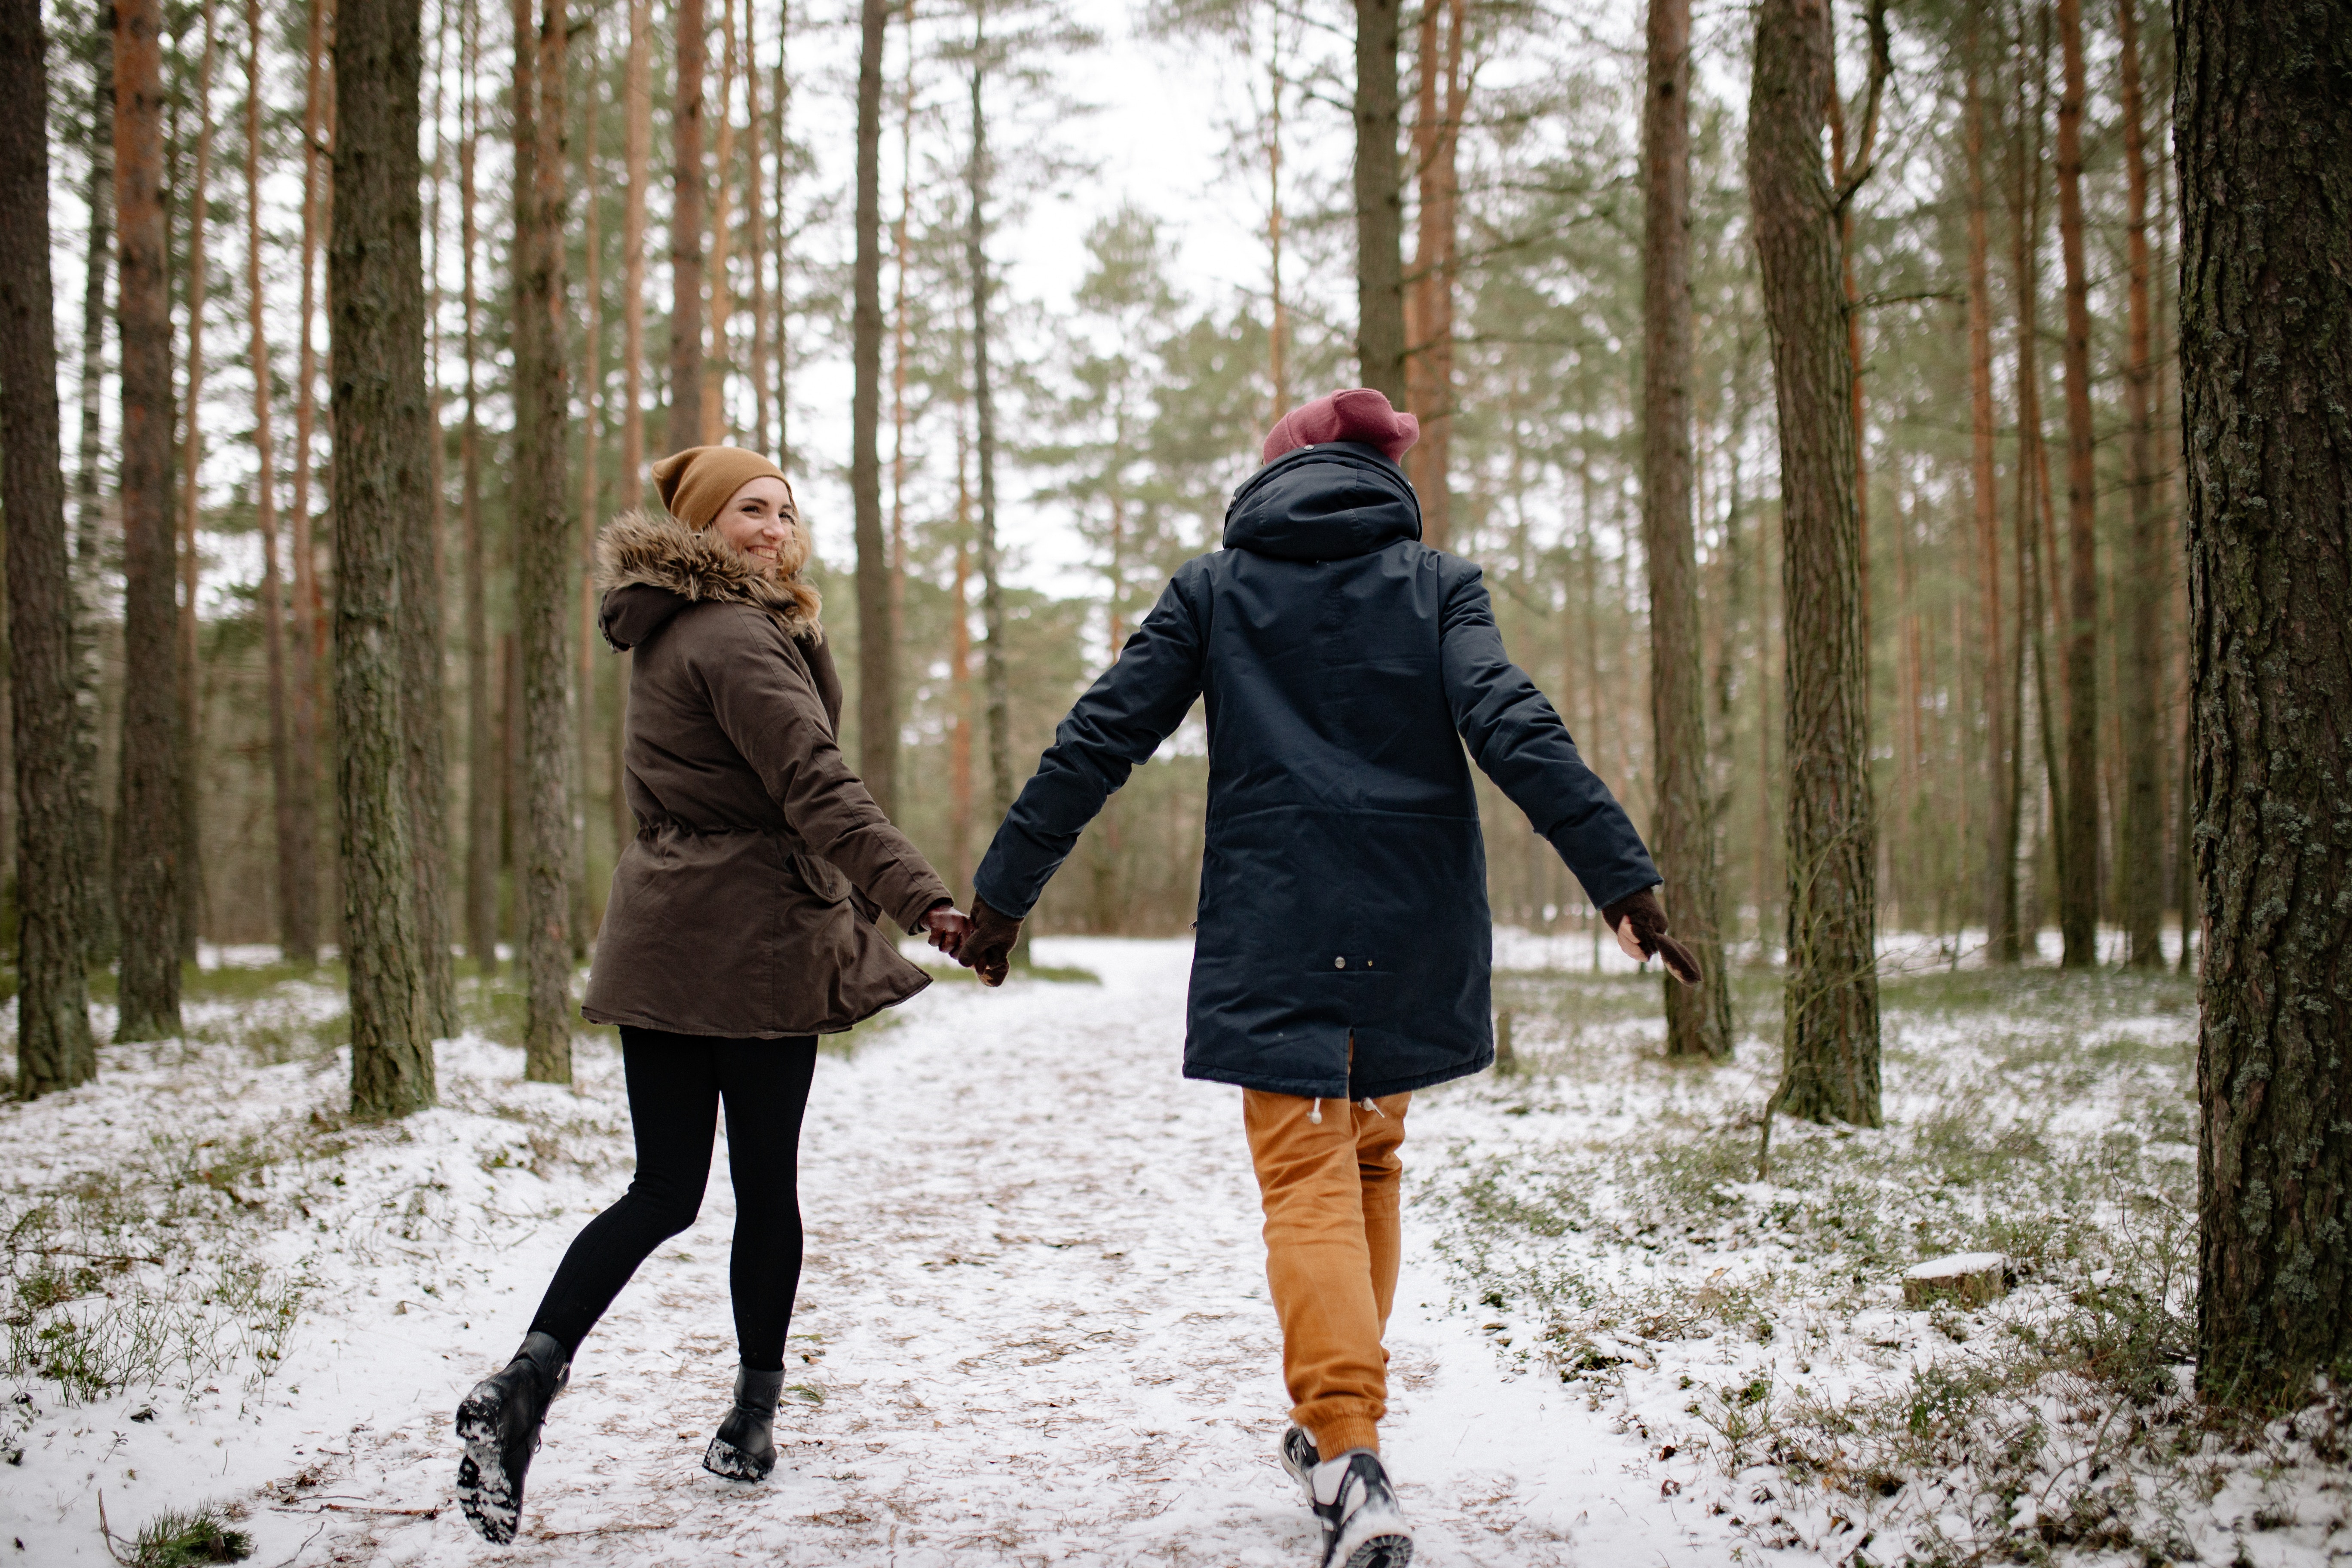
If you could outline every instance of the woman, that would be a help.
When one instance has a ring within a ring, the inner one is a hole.
[[[922,989],[929,979],[874,922],[882,915],[953,955],[969,928],[935,870],[873,802],[835,742],[842,690],[820,627],[818,593],[801,577],[809,552],[788,482],[768,459],[738,448],[702,446],[662,459],[653,469],[667,514],[623,516],[599,540],[603,634],[615,648],[633,651],[625,757],[628,799],[639,830],[621,857],[596,948],[583,1016],[619,1027],[638,1165],[626,1194],[587,1225],[566,1254],[512,1363],[474,1388],[459,1409],[461,1507],[486,1539],[510,1542],[542,1418],[584,1336],[651,1250],[694,1222],[707,1179],[718,1107],[724,1102],[738,1212],[730,1279],[740,1358],[733,1402],[703,1462],[719,1476],[761,1480],[775,1462],[772,1431],[803,1247],[794,1165],[818,1034],[839,1032]]]

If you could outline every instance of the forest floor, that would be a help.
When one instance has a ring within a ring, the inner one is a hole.
[[[940,984],[822,1056],[801,1160],[809,1244],[776,1476],[747,1488],[698,1468],[733,1372],[725,1269],[731,1201],[721,1158],[699,1223],[651,1259],[583,1350],[530,1477],[521,1539],[488,1549],[452,1506],[451,1413],[466,1387],[509,1353],[571,1234],[625,1184],[630,1152],[616,1049],[583,1032],[573,1089],[520,1083],[512,997],[467,984],[474,1029],[439,1050],[441,1106],[392,1128],[347,1121],[338,991],[270,968],[216,964],[192,984],[185,1042],[104,1047],[96,1084],[0,1111],[1,1313],[0,1537],[31,1564],[103,1563],[167,1511],[214,1507],[253,1538],[256,1563],[1311,1564],[1313,1524],[1273,1457],[1286,1406],[1235,1091],[1180,1079],[1185,944],[1057,939],[1039,954],[1096,978]],[[1408,1144],[1408,1236],[1384,1443],[1430,1565],[1794,1563],[2316,1563],[2352,1558],[2347,1406],[2332,1396],[2272,1423],[2216,1422],[2184,1394],[2193,1268],[2193,991],[2176,978],[1933,968],[1887,977],[1885,1130],[1780,1126],[1759,1180],[1756,1113],[1769,1089],[1777,991],[1769,974],[1741,979],[1742,1047],[1722,1067],[1664,1062],[1655,984],[1605,962],[1601,974],[1523,966],[1497,973],[1517,1066],[1415,1097]],[[1898,1277],[1926,1257],[1999,1251],[2011,1289],[1989,1305],[1905,1308]],[[1553,942],[1510,938],[1506,963],[1561,963]]]

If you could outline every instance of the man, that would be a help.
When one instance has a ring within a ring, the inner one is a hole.
[[[1323,1526],[1325,1568],[1402,1568],[1412,1538],[1379,1457],[1378,1425],[1386,1409],[1383,1332],[1398,1279],[1400,1150],[1412,1090],[1484,1070],[1493,1059],[1489,988],[1491,938],[1480,823],[1465,748],[1562,856],[1633,957],[1659,956],[1686,984],[1698,979],[1692,956],[1667,935],[1655,868],[1632,824],[1528,677],[1507,659],[1477,568],[1421,545],[1418,500],[1397,463],[1419,431],[1377,391],[1353,388],[1306,404],[1279,421],[1227,513],[1223,550],[1185,563],[1109,670],[1073,706],[975,874],[974,925],[961,958],[999,984],[1022,921],[1103,803],[1205,697],[1211,787],[1183,1071],[1244,1089],[1244,1126],[1263,1198],[1269,1285],[1284,1333],[1285,1380],[1295,1408],[1280,1453]]]

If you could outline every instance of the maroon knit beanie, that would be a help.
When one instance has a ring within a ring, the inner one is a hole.
[[[1261,460],[1268,463],[1286,453],[1307,446],[1334,441],[1360,442],[1379,448],[1392,461],[1398,461],[1418,438],[1419,424],[1414,415],[1395,411],[1383,393],[1373,389],[1353,388],[1336,391],[1295,408],[1279,420],[1265,440]]]

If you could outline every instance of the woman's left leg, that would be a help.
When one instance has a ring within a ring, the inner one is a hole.
[[[737,1208],[730,1264],[730,1286],[741,1363],[751,1370],[781,1371],[803,1256],[803,1231],[797,1199],[797,1146],[814,1069],[816,1045],[814,1036],[779,1039],[719,1042],[715,1052],[718,1079],[725,1110],[730,1165]]]
[[[803,1255],[803,1235],[797,1200],[797,1142],[814,1069],[815,1040],[806,1037],[780,1040],[727,1042],[717,1048],[717,1074],[727,1119],[730,1166],[738,1207],[730,1273],[740,1360],[733,1405],[706,1452],[704,1466],[717,1474],[750,1481],[763,1479],[775,1464],[772,1426],[784,1377],[783,1359]]]

